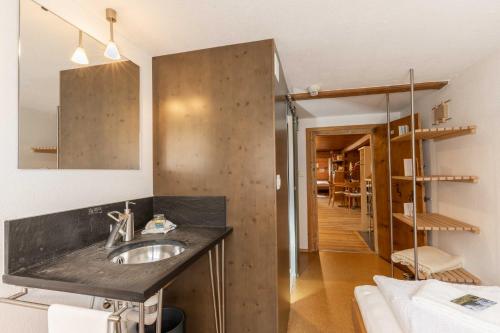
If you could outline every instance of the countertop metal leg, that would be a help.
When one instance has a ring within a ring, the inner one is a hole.
[[[156,333],[162,333],[162,320],[163,310],[162,312],[163,306],[163,289],[160,289],[160,290],[158,293],[157,313],[156,326]]]
[[[215,286],[214,281],[213,263],[212,256],[212,249],[208,251],[209,257],[210,275],[212,294],[214,311],[214,315],[215,323],[216,333],[219,333],[218,317],[217,312],[217,303]]]
[[[222,319],[221,323],[222,329],[222,333],[225,333],[225,241],[223,238],[222,243],[221,266],[222,284]]]
[[[220,274],[219,253],[219,246],[218,243],[215,247],[216,257],[216,272],[217,290],[217,294],[218,316],[220,331],[222,333],[223,333],[222,315],[221,306],[221,295],[220,278]]]
[[[216,333],[225,333],[225,243],[223,239],[220,244],[215,245],[213,249],[208,251],[209,256],[210,276],[213,302]],[[215,267],[214,263],[212,251],[215,251]],[[219,247],[220,249],[220,255],[219,252]]]
[[[145,333],[145,318],[144,303],[140,303],[139,306],[139,333]]]

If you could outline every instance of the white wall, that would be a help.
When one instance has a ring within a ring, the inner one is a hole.
[[[18,1],[3,1],[0,14],[0,100],[2,104],[0,110],[0,224],[0,269],[3,273],[3,220],[70,209],[152,195],[152,70],[151,57],[130,43],[117,33],[116,39],[122,53],[141,67],[141,170],[127,171],[64,170],[17,170],[18,141],[17,136],[17,101]],[[104,42],[108,39],[109,27],[103,16],[98,16],[85,10],[78,0],[37,0],[56,13]],[[46,332],[44,321],[21,319],[31,317],[34,310],[21,310],[4,305],[0,310],[0,327],[2,332]],[[1,283],[0,295],[5,296],[19,289]],[[30,322],[27,326],[19,327],[24,322]],[[21,320],[9,319],[17,316]],[[45,316],[33,315],[43,319]]]
[[[386,123],[386,113],[382,112],[370,113],[362,115],[352,115],[325,117],[309,118],[299,119],[298,144],[298,167],[299,211],[299,249],[308,249],[307,216],[307,177],[306,154],[306,129],[319,127],[334,126],[356,125]]]
[[[57,124],[57,112],[47,112],[21,107],[19,110],[19,140],[18,144],[19,152],[19,167],[23,169],[53,169],[57,168],[57,154],[38,153],[32,152],[32,147],[57,147],[57,135],[58,131]]]
[[[465,256],[465,268],[478,275],[487,284],[500,284],[500,249],[498,240],[500,239],[500,178],[499,174],[500,164],[500,75],[500,53],[496,53],[489,58],[471,67],[452,80],[448,87],[416,101],[416,112],[420,112],[424,127],[432,127],[433,116],[431,110],[433,106],[451,98],[450,109],[452,119],[442,126],[455,126],[475,124],[479,127],[476,135],[426,143],[426,173],[439,174],[474,175],[481,177],[478,184],[444,182],[431,184],[431,210],[478,226],[482,229],[479,235],[465,232],[433,233],[433,244],[450,253]]]

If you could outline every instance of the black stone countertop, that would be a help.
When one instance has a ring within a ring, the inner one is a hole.
[[[128,301],[143,302],[152,296],[196,260],[206,253],[217,243],[232,232],[232,227],[214,227],[180,226],[176,229],[166,234],[142,235],[138,231],[134,240],[126,245],[143,241],[168,239],[183,242],[187,245],[184,252],[174,257],[156,262],[136,265],[123,265],[111,263],[108,259],[109,253],[115,249],[125,244],[123,243],[112,249],[105,249],[103,241],[57,258],[4,275],[3,282],[19,286],[75,293]]]

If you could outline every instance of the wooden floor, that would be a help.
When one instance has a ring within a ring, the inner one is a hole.
[[[351,304],[354,287],[359,285],[374,284],[372,278],[375,274],[390,275],[390,264],[380,258],[376,254],[323,252],[317,253],[301,253],[299,267],[301,273],[291,297],[291,308],[288,333],[349,333],[354,332],[351,316]]]
[[[357,231],[362,230],[360,209],[350,209],[343,207],[338,207],[338,202],[334,207],[328,205],[328,198],[322,197],[317,197],[318,209],[318,236],[319,240],[318,245],[320,251],[346,252],[365,253],[371,253],[372,251]]]

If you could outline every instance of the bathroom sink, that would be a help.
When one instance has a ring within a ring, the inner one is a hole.
[[[111,252],[108,257],[111,262],[117,264],[142,264],[155,262],[174,257],[185,251],[186,245],[181,242],[170,240],[157,240],[153,241],[147,241],[123,246]]]

